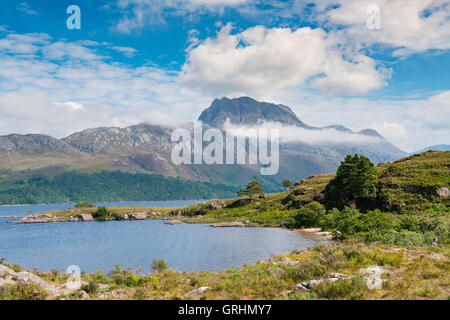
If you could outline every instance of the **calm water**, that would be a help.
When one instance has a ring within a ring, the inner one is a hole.
[[[151,262],[154,258],[164,258],[171,268],[183,271],[220,270],[252,263],[268,258],[273,254],[278,254],[300,248],[314,246],[318,242],[287,230],[268,228],[214,228],[204,224],[192,224],[168,225],[158,220],[135,221],[86,222],[30,224],[8,224],[13,219],[4,218],[0,220],[0,256],[6,258],[8,262],[18,264],[29,269],[37,267],[42,271],[57,269],[64,272],[69,265],[77,265],[83,270],[90,272],[100,269],[109,271],[117,264],[134,269],[141,267],[143,271],[149,271]],[[0,216],[25,215],[27,210],[31,210],[35,213],[74,207],[72,205],[32,205],[28,206],[0,206]],[[111,203],[105,205],[178,206],[194,203],[196,201],[169,201],[161,202]]]

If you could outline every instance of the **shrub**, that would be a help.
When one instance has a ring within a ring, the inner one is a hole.
[[[43,289],[38,286],[34,284],[26,283],[19,283],[9,286],[4,286],[0,287],[0,300],[43,300],[47,297],[47,293]]]
[[[320,222],[325,218],[326,210],[324,206],[317,202],[312,202],[300,208],[298,214],[295,218],[298,227],[311,227],[318,226]]]
[[[168,269],[168,263],[163,259],[154,259],[151,266],[154,271],[161,272]]]
[[[361,299],[365,299],[367,295],[368,289],[364,281],[363,277],[360,276],[350,279],[339,280],[334,282],[324,281],[320,283],[314,288],[314,292],[321,298],[332,299],[349,299],[354,300]]]
[[[75,207],[78,208],[90,208],[95,207],[95,204],[90,203],[86,201],[80,201],[82,202],[78,202]]]
[[[361,218],[362,214],[357,210],[346,208],[343,210],[334,217],[335,221],[336,229],[340,231],[342,238],[347,238],[352,235],[354,235],[359,232],[363,231],[363,224]]]
[[[113,270],[112,269],[108,275],[114,282],[117,285],[126,285],[133,281],[131,279],[133,275],[133,273],[128,269],[122,269],[121,270],[120,265],[115,265],[115,267]]]
[[[382,243],[391,244],[406,246],[424,245],[426,243],[424,234],[419,233],[406,230],[403,230],[399,232],[394,230],[388,230],[381,238]]]
[[[109,215],[109,213],[106,208],[107,207],[99,207],[93,215],[93,216],[96,220],[103,221],[107,219]]]
[[[89,294],[94,294],[98,291],[99,287],[98,283],[93,279],[90,279],[87,284],[82,286],[82,290]]]

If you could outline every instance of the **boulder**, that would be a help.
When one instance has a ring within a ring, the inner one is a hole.
[[[201,287],[188,292],[188,293],[185,294],[185,296],[192,296],[199,295],[204,293],[210,289],[210,287],[206,286],[202,287]]]
[[[80,299],[83,300],[90,300],[90,298],[89,293],[88,295],[85,291],[81,290],[81,295]]]
[[[210,203],[207,207],[207,209],[212,210],[219,210],[223,208],[223,204],[218,203],[214,202]]]
[[[350,277],[350,276],[345,274],[339,273],[329,273],[327,276],[327,278],[332,278],[345,279],[349,279]]]
[[[449,197],[450,195],[450,189],[446,187],[442,187],[436,190],[436,194],[440,197]]]
[[[80,220],[83,221],[92,221],[94,220],[92,214],[81,214],[80,216]]]
[[[365,275],[379,275],[387,272],[388,271],[379,266],[372,266],[367,268],[363,268],[359,270],[358,269],[358,273]]]
[[[129,219],[132,220],[143,220],[147,219],[147,213],[145,212],[139,212],[137,213],[132,213],[128,214]]]
[[[4,275],[6,274],[6,276],[16,276],[17,273],[15,271],[4,265],[0,264],[0,278],[5,276]]]
[[[303,284],[297,284],[295,287],[295,291],[301,290],[302,291],[308,291],[308,287],[307,289]]]

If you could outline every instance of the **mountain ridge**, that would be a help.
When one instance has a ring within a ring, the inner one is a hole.
[[[218,113],[224,108],[229,112],[240,107],[239,103],[244,102],[243,112],[236,119],[237,123],[256,124],[266,120],[275,121],[312,131],[331,129],[355,135],[363,134],[380,138],[374,143],[363,144],[359,143],[325,143],[319,144],[302,142],[280,143],[280,168],[278,174],[273,176],[261,176],[259,165],[227,165],[213,164],[187,165],[189,164],[175,165],[171,159],[171,134],[173,127],[142,123],[123,128],[115,127],[103,127],[81,130],[61,139],[57,139],[46,135],[15,135],[0,136],[0,191],[6,187],[2,186],[2,180],[10,183],[40,175],[47,177],[54,177],[67,172],[96,173],[103,170],[124,172],[130,174],[160,174],[167,177],[182,178],[195,181],[220,183],[237,187],[244,185],[249,181],[256,179],[262,182],[266,190],[273,192],[282,190],[281,181],[285,179],[298,180],[313,174],[333,172],[347,154],[357,153],[367,156],[375,163],[396,160],[406,154],[381,137],[376,131],[369,129],[362,130],[359,134],[339,125],[334,125],[322,128],[311,127],[300,120],[288,106],[276,105],[244,97],[236,99],[223,98],[214,100],[211,105]],[[220,127],[226,120],[222,114],[214,118],[207,108],[202,113],[209,123],[203,123],[204,129],[210,128],[212,123]],[[192,122],[181,126],[192,132]],[[253,116],[248,109],[249,104],[257,109]],[[277,111],[271,114],[271,108]],[[230,105],[223,106],[223,102]]]

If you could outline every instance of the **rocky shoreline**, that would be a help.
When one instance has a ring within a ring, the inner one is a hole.
[[[54,222],[89,222],[96,221],[92,214],[81,214],[77,216],[71,216],[62,218],[52,214],[44,213],[22,217],[17,221],[8,221],[8,223],[17,224],[51,223]],[[182,224],[190,221],[189,220],[183,219],[171,219],[168,217],[163,215],[159,212],[152,212],[148,213],[144,212],[137,212],[133,213],[126,213],[119,217],[117,216],[111,216],[104,221],[139,221],[152,219],[165,220],[169,220],[164,224],[173,225]],[[289,229],[292,231],[299,233],[299,234],[317,239],[331,240],[333,237],[332,233],[327,231],[323,231],[319,228],[308,228],[304,229]],[[240,227],[253,227],[257,226],[247,220],[243,222],[239,221],[223,222],[211,223],[209,227],[217,228]]]
[[[93,214],[83,213],[77,216],[59,217],[53,214],[45,213],[40,214],[33,215],[22,217],[17,221],[9,221],[8,223],[20,224],[33,223],[40,223],[63,222],[86,222],[95,221]],[[127,220],[146,220],[150,217],[156,217],[162,214],[159,212],[150,212],[149,214],[145,212],[137,212],[133,213],[125,213],[120,216],[115,216],[111,215],[104,221],[111,221],[120,220],[118,221]],[[17,216],[13,218],[18,218]]]

